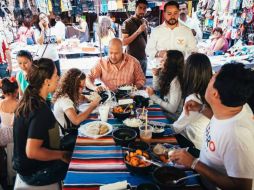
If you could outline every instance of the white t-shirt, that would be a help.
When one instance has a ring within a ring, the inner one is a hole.
[[[75,110],[74,103],[68,96],[64,96],[59,98],[58,98],[54,105],[54,107],[53,112],[55,117],[62,127],[66,128],[67,126],[67,125],[64,115],[65,111],[70,108],[74,108]]]
[[[65,39],[66,30],[65,25],[62,21],[57,21],[54,27],[56,32],[61,39]]]
[[[43,57],[44,58],[48,58],[53,60],[54,61],[60,60],[59,59],[59,57],[57,49],[57,36],[59,36],[59,35],[55,29],[56,28],[49,28],[49,29],[45,31],[44,40],[43,44],[38,46],[37,59],[41,58],[43,54]],[[43,53],[45,51],[44,55]]]
[[[243,178],[254,179],[254,147],[253,149],[254,141],[254,125],[253,114],[249,106],[245,104],[241,112],[229,119],[219,120],[214,117],[211,119],[210,123],[206,129],[205,138],[200,155],[200,161],[212,168],[218,171],[231,177],[239,178]],[[203,181],[209,189],[216,189],[216,187],[211,184],[207,181]],[[254,185],[252,185],[252,190],[254,190]]]
[[[194,29],[196,33],[195,39],[196,37],[197,42],[201,40],[202,40],[202,32],[199,26],[199,22],[198,24],[199,21],[189,17],[188,15],[187,18],[186,22],[184,22],[185,25],[191,29]]]
[[[191,111],[188,116],[186,115],[184,110],[183,110],[178,120],[173,123],[173,128],[176,133],[179,133],[189,140],[194,144],[196,148],[200,150],[201,149],[205,131],[205,129],[209,123],[210,121],[210,119],[209,119],[202,114],[198,112],[195,112]],[[185,103],[190,100],[192,100],[201,104],[202,104],[201,100],[194,94],[192,94],[187,97],[186,98]]]
[[[160,25],[153,30],[149,39],[148,40],[146,48],[146,53],[149,57],[154,58],[157,52],[157,51],[166,50],[178,50],[182,52],[185,56],[186,57],[192,53],[193,52],[197,52],[197,42],[190,29],[189,29],[185,26],[179,24],[179,26],[172,30],[167,26],[165,22],[164,23]]]

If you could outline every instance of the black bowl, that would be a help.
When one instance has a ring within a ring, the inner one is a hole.
[[[115,112],[114,111],[114,107],[112,113],[115,119],[116,118],[119,120],[124,120],[130,116],[131,114],[131,110],[127,108],[127,109],[126,112],[119,113]],[[128,106],[127,104],[126,106],[121,106],[124,110],[126,107],[127,106]]]
[[[136,189],[137,190],[160,190],[160,189],[157,185],[150,183],[145,183],[138,185]]]
[[[139,95],[135,95],[133,99],[135,103],[135,107],[138,108],[148,107],[149,105],[149,98],[146,98],[142,96]]]
[[[183,177],[186,177],[186,175],[184,171],[180,169],[174,167],[164,166],[163,167],[157,168],[153,173],[153,179],[156,184],[158,184],[161,189],[161,190],[176,189],[185,186],[186,180],[184,180],[176,184],[173,183],[173,180],[176,180]]]
[[[125,153],[124,156],[124,161],[128,170],[132,173],[134,174],[143,175],[148,175],[151,170],[152,170],[153,166],[152,164],[148,164],[148,165],[143,167],[135,166],[132,165],[128,163],[128,161],[126,159],[127,153]],[[149,155],[148,152],[147,154]]]
[[[119,145],[127,147],[130,142],[134,142],[137,136],[137,135],[136,131],[131,129],[125,128],[119,128],[115,130],[114,130],[112,134],[114,140],[117,146],[118,145]]]
[[[128,148],[135,150],[139,149],[143,151],[148,151],[150,148],[150,146],[146,143],[142,141],[137,141],[129,143]]]

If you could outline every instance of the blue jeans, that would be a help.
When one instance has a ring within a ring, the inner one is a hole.
[[[60,65],[60,61],[58,60],[56,61],[54,61],[54,63],[56,67],[57,71],[57,75],[60,76],[61,74]]]
[[[147,59],[141,59],[143,60],[139,60],[141,67],[145,76],[146,76],[147,64]]]
[[[9,77],[10,75],[9,71],[7,71],[8,64],[6,63],[0,63],[0,78]]]
[[[62,161],[59,160],[51,162],[53,163],[46,168],[39,171],[38,171],[30,176],[24,176],[20,175],[20,178],[25,182],[30,185],[38,186],[49,185],[58,182],[62,181],[64,179],[68,169],[68,164],[67,164]]]

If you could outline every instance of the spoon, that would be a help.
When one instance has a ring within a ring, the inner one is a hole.
[[[135,156],[138,158],[139,158],[139,159],[144,161],[155,165],[159,167],[162,167],[164,165],[162,164],[161,163],[150,160],[149,161],[146,157],[139,155]]]
[[[200,174],[193,174],[179,179],[177,180],[175,180],[171,181],[175,184],[176,184],[186,179],[192,178],[198,176],[200,176]]]

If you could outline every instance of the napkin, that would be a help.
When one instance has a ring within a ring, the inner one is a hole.
[[[101,186],[100,185],[100,190],[126,190],[127,188],[127,184],[128,186],[127,180],[123,181],[114,183]]]

